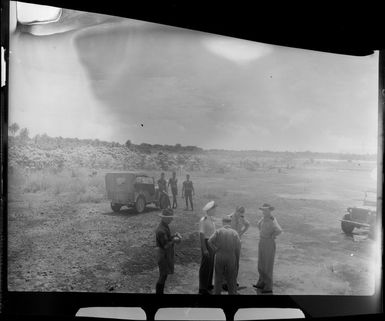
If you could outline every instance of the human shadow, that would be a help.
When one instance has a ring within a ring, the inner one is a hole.
[[[159,212],[160,210],[159,208],[151,206],[146,206],[143,212],[142,213],[138,213],[134,207],[130,208],[125,207],[121,209],[117,212],[111,211],[103,213],[101,214],[104,215],[108,216],[127,217],[131,217],[138,216],[153,212]]]

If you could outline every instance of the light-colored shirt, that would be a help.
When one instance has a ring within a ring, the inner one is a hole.
[[[215,224],[211,217],[209,216],[205,216],[201,218],[199,222],[199,232],[204,234],[204,236],[207,240],[215,231]]]
[[[239,235],[241,238],[241,232],[244,226],[249,226],[250,224],[247,219],[244,218],[244,214],[236,215],[234,211],[233,213],[227,216],[231,218],[231,228],[235,230]]]
[[[258,227],[260,231],[260,237],[263,238],[270,238],[275,239],[275,237],[282,233],[282,229],[279,225],[277,221],[274,217],[268,217],[266,218],[262,218],[258,223]]]

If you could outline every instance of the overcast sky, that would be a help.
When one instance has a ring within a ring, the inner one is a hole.
[[[32,135],[46,133],[51,136],[87,138],[124,142],[129,139],[134,143],[147,143],[195,145],[208,149],[213,148],[239,150],[249,149],[357,153],[375,153],[377,149],[378,69],[378,53],[365,57],[354,57],[274,46],[121,18],[89,27],[93,15],[84,15],[88,27],[52,35],[36,35],[21,33],[11,34],[10,111],[10,123],[16,122],[22,127],[27,127]]]

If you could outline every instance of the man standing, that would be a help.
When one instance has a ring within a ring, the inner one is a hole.
[[[244,217],[245,213],[245,208],[242,206],[237,206],[235,211],[231,214],[229,216],[231,220],[231,228],[233,228],[238,234],[241,239],[243,237],[242,236],[248,229],[250,225],[249,221]]]
[[[212,247],[215,252],[215,273],[214,294],[221,294],[222,286],[222,282],[225,280],[227,284],[229,294],[237,294],[237,262],[239,261],[240,251],[240,239],[238,234],[235,230],[231,228],[231,219],[228,215],[222,219],[223,227],[215,231],[215,233],[209,238],[208,243],[210,247]]]
[[[169,180],[168,182],[168,186],[167,187],[171,186],[171,190],[173,197],[173,201],[172,208],[175,209],[177,208],[177,182],[176,173],[177,172],[173,171],[172,176]]]
[[[174,244],[180,243],[181,237],[179,233],[174,234],[176,235],[171,236],[169,225],[172,221],[174,217],[173,210],[168,208],[163,210],[162,214],[157,214],[161,217],[161,221],[159,225],[156,230],[156,244],[158,248],[157,260],[159,269],[159,278],[156,284],[156,294],[163,294],[164,290],[165,282],[167,278],[168,274],[174,274]]]
[[[263,217],[258,223],[258,227],[260,231],[260,237],[258,251],[258,265],[259,279],[257,283],[253,287],[260,289],[262,293],[272,293],[273,283],[273,268],[276,249],[275,238],[283,232],[277,221],[270,212],[274,210],[274,207],[269,204],[264,203],[262,207],[258,208],[263,212]]]
[[[199,222],[199,230],[201,249],[201,263],[199,271],[199,294],[210,294],[209,290],[210,291],[214,288],[212,284],[214,264],[214,252],[208,244],[208,239],[214,234],[215,230],[215,225],[212,216],[215,215],[216,207],[217,206],[214,201],[209,201],[203,208],[204,213],[205,211],[205,216],[202,217]]]
[[[185,210],[188,210],[188,200],[190,201],[191,209],[192,211],[193,209],[193,205],[192,196],[196,194],[195,193],[192,180],[191,182],[190,180],[190,176],[188,173],[186,176],[186,181],[183,182],[182,191],[182,198],[184,197],[186,202],[186,206]]]
[[[159,193],[163,192],[167,192],[167,183],[165,179],[165,173],[163,172],[162,171],[160,179],[157,182],[159,190]]]
[[[242,236],[246,231],[247,231],[250,225],[249,221],[244,217],[245,212],[245,208],[242,206],[237,206],[235,211],[232,214],[228,215],[228,216],[231,221],[231,228],[237,232],[239,236],[240,240]],[[236,266],[237,272],[236,274],[238,278],[239,266],[239,256],[237,262],[237,268]],[[224,284],[223,285],[223,290],[228,291],[228,287],[226,283]]]

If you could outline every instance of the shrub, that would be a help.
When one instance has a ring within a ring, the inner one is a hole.
[[[25,180],[23,186],[23,190],[24,192],[28,192],[35,193],[41,191],[46,191],[50,186],[51,183],[52,185],[52,180],[42,171],[35,171],[37,172],[28,173],[24,173],[25,177]]]

